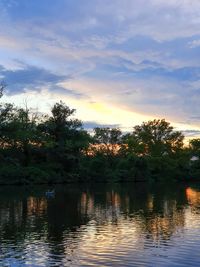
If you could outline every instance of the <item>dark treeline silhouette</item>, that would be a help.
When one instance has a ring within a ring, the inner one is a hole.
[[[119,128],[102,128],[98,127],[94,128],[93,134],[90,134],[84,129],[81,121],[73,117],[75,110],[70,108],[62,102],[58,102],[52,107],[50,115],[45,115],[38,112],[34,112],[27,107],[23,108],[9,103],[0,103],[0,184],[20,184],[43,183],[88,182],[145,181],[175,179],[183,180],[200,178],[200,139],[195,139],[191,140],[189,146],[184,146],[184,137],[182,133],[174,130],[170,123],[164,120],[156,120],[145,122],[142,125],[134,127],[132,132],[124,134]],[[5,85],[1,85],[0,95],[1,97]]]

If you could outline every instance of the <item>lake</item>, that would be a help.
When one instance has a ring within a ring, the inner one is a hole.
[[[99,184],[87,186],[83,185],[70,185],[51,187],[44,186],[30,187],[0,187],[0,266],[19,267],[28,266],[32,267],[41,266],[121,266],[200,266],[200,185],[182,185],[178,184],[162,185],[158,184],[146,185],[141,183],[131,184],[117,184],[113,185]],[[45,191],[55,189],[55,195],[46,196]]]

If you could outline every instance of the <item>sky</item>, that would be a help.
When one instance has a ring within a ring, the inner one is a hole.
[[[130,129],[135,125],[156,118],[164,118],[172,123],[175,129],[182,130],[189,137],[200,137],[200,7],[200,0],[68,0],[0,0],[0,79],[7,83],[6,93],[2,99],[21,105],[26,101],[29,105],[45,112],[57,101],[62,100],[69,106],[77,110],[76,116],[83,121],[87,128],[99,125],[119,127],[126,131]]]

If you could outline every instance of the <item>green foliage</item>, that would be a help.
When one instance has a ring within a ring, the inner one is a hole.
[[[25,184],[24,170],[23,169],[21,166],[17,166],[9,165],[4,164],[4,165],[0,167],[0,184]]]
[[[123,155],[143,155],[145,150],[145,145],[144,143],[139,141],[135,134],[127,133],[129,134],[125,134],[122,138],[122,145],[120,149],[120,153]]]
[[[189,148],[183,148],[183,142],[184,136],[179,132],[174,130],[170,123],[164,120],[156,120],[145,122],[141,125],[135,126],[133,132],[124,134],[119,128],[97,127],[94,130],[94,134],[90,135],[87,131],[83,129],[81,121],[74,117],[75,110],[70,108],[62,102],[58,102],[52,107],[50,115],[40,114],[26,107],[20,108],[8,103],[4,104],[0,104],[0,183],[5,184],[62,183],[75,181],[88,182],[109,182],[144,181],[174,179],[185,180],[187,176],[196,179],[200,178],[200,161],[191,162],[190,159],[193,155],[200,156],[200,139],[191,140]],[[0,96],[1,98],[4,86],[0,86]]]
[[[133,136],[135,137],[139,144],[143,144],[144,150],[143,149],[143,154],[154,156],[161,156],[165,154],[170,154],[175,152],[183,147],[183,141],[184,137],[181,132],[175,131],[174,131],[172,126],[170,126],[170,123],[165,121],[164,119],[160,120],[156,120],[145,122],[140,126],[135,126],[134,129]]]
[[[82,125],[82,124],[79,120],[75,119],[71,119],[71,116],[74,114],[75,110],[71,109],[62,102],[59,102],[54,105],[51,110],[52,115],[50,117],[46,117],[46,120],[41,124],[39,128],[50,141],[52,143],[53,147],[65,148],[66,142],[69,139],[76,133],[78,129],[81,129]]]
[[[199,160],[197,161],[191,162],[190,165],[190,170],[189,174],[187,178],[189,179],[187,180],[198,180],[199,182],[200,178],[200,162]]]
[[[95,146],[93,149],[93,153],[102,153],[108,156],[108,155],[113,156],[117,153],[118,149],[118,146],[121,145],[122,137],[122,133],[120,129],[116,128],[103,128],[95,127],[94,130],[93,143],[98,146]]]
[[[200,139],[196,138],[198,139],[194,139],[190,140],[189,144],[190,146],[191,154],[194,155],[200,156]]]

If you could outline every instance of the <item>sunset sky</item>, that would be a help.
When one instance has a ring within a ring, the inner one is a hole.
[[[45,112],[57,101],[61,99],[68,105],[77,110],[76,116],[82,120],[87,128],[99,125],[118,126],[125,130],[152,118],[166,118],[178,129],[183,130],[187,136],[200,136],[200,0],[69,0],[0,0],[0,76],[7,84],[6,94],[2,100],[16,103],[21,105],[26,100],[30,106],[36,107]]]

